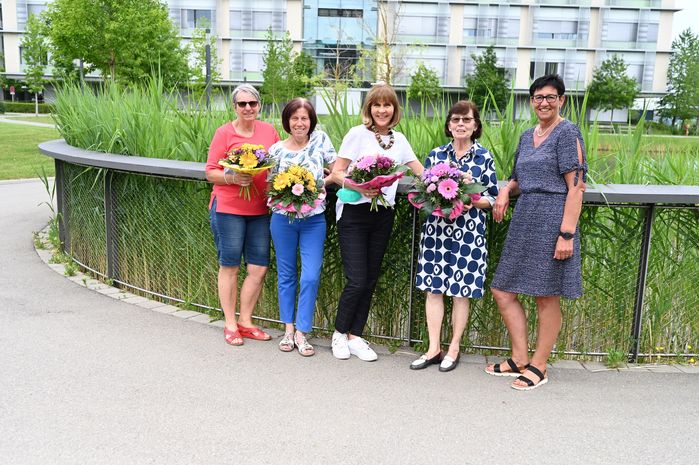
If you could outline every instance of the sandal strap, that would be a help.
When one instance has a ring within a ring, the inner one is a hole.
[[[538,368],[533,365],[529,364],[530,365],[526,368],[540,378],[539,379],[539,381],[537,383],[544,379],[545,378],[545,374],[541,372]]]
[[[508,358],[506,361],[512,372],[517,373],[522,373],[522,372],[512,358]]]
[[[532,380],[528,378],[523,375],[521,375],[516,378],[516,380],[526,383],[528,387],[531,387],[535,385],[535,384]]]

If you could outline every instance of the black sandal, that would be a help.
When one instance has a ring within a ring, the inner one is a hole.
[[[504,361],[508,364],[510,370],[506,371],[502,371],[499,364],[493,364],[493,371],[489,371],[486,366],[485,372],[491,375],[496,376],[517,376],[522,374],[529,366],[528,364],[524,366],[518,366],[511,357]]]
[[[548,379],[545,372],[543,373],[537,368],[532,365],[528,365],[527,369],[538,377],[540,381],[535,382],[528,378],[523,375],[519,376],[515,379],[527,384],[527,386],[521,386],[514,384],[511,385],[512,388],[517,390],[524,391],[532,390],[548,382]]]

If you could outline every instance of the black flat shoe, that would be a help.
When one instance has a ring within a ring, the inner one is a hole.
[[[431,358],[427,358],[427,354],[424,354],[410,364],[410,369],[415,370],[420,370],[425,368],[429,366],[429,365],[438,364],[442,361],[443,357],[443,352],[440,351],[438,354]]]
[[[457,359],[452,359],[449,355],[445,356],[440,364],[439,369],[440,372],[447,372],[451,371],[456,367],[458,363],[460,358],[460,354],[458,354],[456,358]]]

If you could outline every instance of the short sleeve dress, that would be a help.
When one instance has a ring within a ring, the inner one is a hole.
[[[515,165],[510,179],[517,181],[521,192],[515,206],[504,247],[491,286],[500,290],[534,296],[561,296],[571,299],[582,297],[580,241],[579,231],[576,224],[573,256],[566,260],[554,259],[555,246],[559,236],[568,189],[563,174],[576,171],[575,182],[585,181],[587,169],[584,142],[579,128],[565,119],[554,128],[548,138],[535,148],[533,138],[534,128],[522,134],[515,156]],[[582,163],[578,160],[577,141],[581,144],[583,154]]]
[[[455,297],[479,298],[483,296],[483,291],[487,266],[486,227],[486,213],[480,208],[471,208],[468,212],[453,220],[430,215],[424,224],[422,230],[416,280],[416,288],[423,291]],[[492,204],[498,192],[494,161],[491,153],[476,141],[469,152],[458,161],[451,143],[431,151],[425,162],[426,169],[439,162],[454,161],[463,172],[470,170],[474,179],[483,185],[484,195]]]

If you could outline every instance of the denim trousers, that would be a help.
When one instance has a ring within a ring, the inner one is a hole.
[[[394,209],[380,207],[378,212],[370,212],[370,204],[344,205],[342,217],[337,225],[344,271],[347,281],[340,298],[334,329],[341,333],[350,333],[356,336],[362,336],[368,317],[372,298],[380,273],[382,261],[389,242],[395,216]]]
[[[281,320],[285,323],[295,323],[298,330],[304,333],[311,332],[320,279],[326,233],[326,223],[324,214],[317,214],[304,219],[297,219],[290,222],[288,217],[281,214],[273,213],[270,228],[276,256],[278,285],[278,296]],[[301,272],[298,286],[297,281],[298,268],[297,262],[297,251],[301,258]],[[296,302],[297,288],[300,288],[297,307]]]

